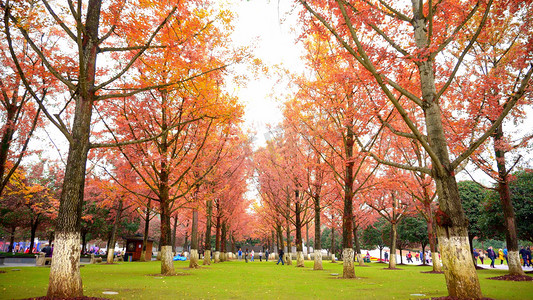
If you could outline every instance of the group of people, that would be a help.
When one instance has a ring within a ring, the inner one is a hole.
[[[485,252],[483,249],[474,249],[473,255],[477,264],[478,257],[482,264],[484,264],[484,258],[487,257],[491,260],[490,267],[495,269],[495,263],[496,259],[500,259],[500,264],[504,264],[504,260],[508,265],[508,251],[506,248],[500,249],[496,252],[491,245]],[[531,257],[531,251],[530,247],[525,248],[522,246],[519,252],[519,255],[522,260],[523,266],[528,266],[528,267],[533,265]]]
[[[239,249],[238,252],[238,260],[242,260],[244,254],[244,258],[246,263],[248,263],[249,260],[253,262],[254,261],[255,253],[253,249],[249,252],[247,247],[244,253],[240,247]],[[258,255],[260,262],[262,262],[263,254],[263,253],[261,250],[258,254]],[[268,249],[265,252],[265,260],[268,261],[269,252]]]

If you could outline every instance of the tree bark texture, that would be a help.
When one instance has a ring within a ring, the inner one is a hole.
[[[304,267],[304,259],[302,241],[302,237],[301,210],[301,206],[298,200],[299,198],[299,193],[297,190],[295,194],[296,195],[295,210],[296,236],[295,240],[296,248],[296,267]]]
[[[358,227],[356,226],[355,225],[355,215],[354,218],[353,225],[354,223],[353,230],[353,234],[355,250],[355,254],[357,257],[357,259],[359,266],[365,266],[365,263],[363,258],[361,252],[357,231]]]
[[[107,253],[107,263],[111,265],[114,261],[114,251],[116,240],[116,234],[119,222],[120,222],[122,212],[123,208],[123,203],[122,199],[120,200],[119,200],[115,218],[110,238],[110,240]]]
[[[191,243],[191,247],[189,264],[189,268],[199,268],[198,239],[198,211],[197,209],[193,209],[192,218],[192,224]]]
[[[151,205],[151,200],[149,197],[146,210],[145,221],[144,231],[142,249],[140,260],[142,262],[146,261],[146,252],[148,240],[149,228],[150,219]]]
[[[315,237],[314,240],[314,265],[313,270],[323,270],[322,261],[322,257],[321,234],[321,219],[320,212],[321,214],[320,200],[320,196],[315,194],[313,198],[314,208]]]
[[[397,225],[395,219],[391,224],[391,242],[389,260],[389,268],[392,269],[396,268],[396,252],[397,232]],[[393,210],[393,214],[394,216],[394,212]]]
[[[479,282],[468,243],[467,222],[461,202],[454,173],[451,167],[448,150],[448,146],[444,132],[440,107],[438,101],[435,97],[436,90],[433,61],[431,57],[418,62],[422,96],[424,103],[423,109],[425,114],[426,129],[430,147],[435,154],[438,161],[433,161],[434,165],[433,176],[436,182],[439,205],[437,224],[437,232],[439,239],[439,245],[444,265],[444,270],[449,296],[461,298],[481,298],[482,294]],[[420,0],[412,0],[413,16],[412,24],[414,28],[416,46],[422,51],[428,48],[428,34],[426,18],[421,10]],[[439,162],[443,169],[438,168]]]
[[[74,142],[69,144],[69,150],[60,200],[59,212],[56,221],[56,237],[50,272],[47,296],[59,298],[79,297],[83,296],[83,290],[81,276],[79,268],[81,216],[84,190],[86,165],[90,145],[89,140],[91,126],[92,109],[95,99],[95,88],[96,58],[98,51],[98,32],[102,0],[90,0],[88,4],[82,42],[79,54],[79,78],[77,94],[75,100],[74,118],[71,130],[71,135]]]
[[[355,278],[354,260],[352,232],[353,230],[353,190],[354,178],[353,174],[354,162],[352,159],[353,155],[354,135],[352,124],[346,127],[345,156],[346,161],[345,164],[344,193],[343,227],[342,235],[343,233],[343,278]],[[350,248],[350,251],[346,250]]]
[[[497,164],[498,174],[498,191],[504,215],[505,225],[505,234],[508,253],[508,259],[509,275],[521,275],[525,276],[525,274],[521,267],[518,246],[518,239],[516,229],[516,223],[514,209],[512,203],[511,195],[509,187],[509,178],[506,166],[505,151],[500,146],[504,141],[503,128],[501,124],[496,130],[493,136],[494,144],[494,150]],[[512,260],[510,256],[516,256],[512,258]]]
[[[207,200],[206,203],[207,213],[206,218],[206,222],[205,245],[203,265],[210,265],[211,263],[211,230],[212,204],[212,200]]]

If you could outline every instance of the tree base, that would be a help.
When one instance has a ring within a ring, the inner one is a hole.
[[[343,278],[355,278],[354,259],[354,252],[352,248],[344,248],[343,253]]]
[[[172,246],[162,246],[161,249],[161,274],[167,276],[175,275],[175,271],[173,261],[173,257]]]
[[[71,233],[57,232],[55,236],[55,241],[54,254],[52,258],[47,296],[53,298],[66,298],[83,297],[83,289],[82,280],[79,267],[81,249],[80,244],[80,233]]]

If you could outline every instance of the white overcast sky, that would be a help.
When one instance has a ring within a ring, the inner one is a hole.
[[[293,71],[302,69],[300,57],[302,53],[302,47],[296,44],[297,33],[293,32],[292,28],[297,24],[297,13],[293,8],[294,1],[262,0],[230,0],[230,7],[235,13],[235,31],[232,37],[237,46],[244,46],[253,45],[253,55],[268,66],[280,65]],[[246,112],[245,117],[246,125],[256,132],[256,146],[262,145],[265,141],[265,135],[267,131],[267,124],[275,125],[283,118],[280,109],[280,103],[284,98],[287,86],[283,84],[276,83],[277,78],[271,78],[261,76],[249,76],[250,79],[246,87],[237,89],[234,91],[246,106]],[[248,72],[245,68],[237,68],[237,72]]]

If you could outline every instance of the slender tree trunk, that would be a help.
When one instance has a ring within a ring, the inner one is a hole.
[[[54,254],[52,258],[47,296],[58,298],[83,297],[83,286],[79,267],[80,253],[80,234],[86,164],[90,145],[89,140],[91,128],[92,107],[96,97],[95,92],[96,57],[98,52],[98,32],[101,4],[102,0],[90,0],[87,6],[86,18],[79,55],[79,72],[77,90],[75,96],[74,118],[71,129],[71,135],[74,142],[69,144],[69,150],[60,200],[60,206],[55,228],[56,232],[55,237]]]
[[[0,188],[0,195],[2,194],[4,187],[3,183],[6,170],[6,164],[9,152],[10,147],[16,127],[15,127],[17,112],[17,105],[13,103],[9,103],[9,99],[5,99],[3,102],[8,104],[5,108],[5,114],[6,118],[4,127],[2,131],[3,132],[2,137],[0,143],[0,182],[3,184]],[[12,96],[14,100],[19,95],[15,94]],[[18,93],[16,90],[15,93]]]
[[[31,222],[31,228],[30,241],[29,252],[30,254],[33,253],[34,243],[36,232],[37,229],[40,222],[39,220],[40,214],[37,214],[35,220]]]
[[[151,206],[151,200],[149,197],[146,210],[145,221],[144,231],[142,249],[140,260],[142,262],[146,261],[146,255],[148,239],[149,229],[150,218]],[[149,257],[152,257],[151,253]]]
[[[198,210],[194,207],[192,214],[192,221],[191,240],[191,244],[190,259],[189,268],[199,268],[198,239]]]
[[[501,147],[504,138],[502,124],[497,129],[493,136],[494,142],[494,149],[498,171],[498,191],[503,212],[504,213],[506,242],[508,251],[508,259],[509,275],[519,275],[526,276],[520,264],[520,261],[518,245],[518,239],[516,229],[516,223],[514,209],[512,203],[511,195],[509,187],[508,173],[506,166],[505,151]]]
[[[161,255],[161,275],[175,275],[175,270],[173,262],[173,256],[171,242],[170,215],[171,211],[170,207],[168,190],[166,182],[169,182],[165,180],[161,180],[160,195],[161,226],[161,237],[160,241]],[[168,175],[166,171],[162,169],[160,176],[168,179]]]
[[[321,211],[320,202],[320,198],[318,194],[313,197],[314,207],[314,221],[315,225],[314,252],[314,265],[313,270],[323,270],[322,261],[322,257],[321,234],[321,217],[320,215]]]
[[[286,242],[287,246],[287,250],[285,254],[285,261],[286,265],[292,265],[291,249],[292,247],[290,233],[290,225],[288,215],[286,218],[286,237],[287,241]]]
[[[207,200],[206,203],[207,212],[206,219],[206,224],[205,241],[204,245],[205,245],[203,265],[211,265],[211,228],[212,206],[212,200]]]
[[[345,161],[344,196],[343,225],[342,231],[343,241],[343,278],[355,278],[353,242],[352,236],[353,232],[353,189],[354,179],[353,175],[354,161],[352,160],[353,156],[354,134],[353,129],[353,125],[349,124],[346,128],[345,155],[346,163]]]
[[[220,210],[219,203],[218,201],[215,202],[217,210],[216,222],[216,226],[215,231],[216,231],[215,236],[215,250],[214,263],[219,263],[220,261],[220,238],[221,224],[221,214]]]
[[[16,226],[11,226],[10,237],[10,245],[8,251],[9,252],[13,252],[14,248],[14,245]]]
[[[396,252],[397,232],[397,227],[396,220],[393,220],[393,222],[391,222],[391,241],[389,263],[389,268],[391,269],[395,269],[396,267]],[[394,211],[393,214],[394,216]]]
[[[81,253],[86,253],[86,248],[87,240],[86,242],[87,233],[88,233],[86,229],[82,229],[81,231],[82,243],[82,248]]]
[[[220,261],[222,262],[227,260],[226,257],[226,251],[227,243],[226,245],[227,237],[227,225],[226,221],[224,221],[222,222],[221,235],[221,248]]]
[[[171,240],[172,247],[172,251],[174,255],[176,252],[176,239],[178,222],[178,218],[177,213],[176,213],[173,219],[172,232],[172,242]]]
[[[306,223],[306,247],[307,255],[310,255],[310,251],[309,234],[309,223]]]
[[[304,267],[304,260],[302,242],[302,232],[301,215],[300,217],[301,211],[301,207],[299,201],[299,192],[297,191],[295,192],[296,200],[297,200],[295,204],[296,234],[295,242],[296,246],[296,252],[297,260],[296,267]]]
[[[336,247],[335,246],[335,229],[333,226],[331,229],[331,245],[330,249],[331,255],[331,261],[332,263],[336,263],[335,254]]]
[[[357,230],[358,230],[358,226],[356,226],[355,217],[354,215],[353,220],[353,236],[354,240],[355,254],[357,255],[357,259],[359,266],[365,266],[365,263],[363,257],[361,253],[360,245]]]
[[[432,260],[433,272],[442,272],[440,260],[437,252],[436,245],[436,239],[434,229],[434,222],[433,215],[431,209],[431,203],[428,199],[424,204],[427,217],[428,239],[430,247],[430,250],[432,254]],[[423,264],[425,264],[425,260],[423,260]],[[429,199],[429,197],[426,198]]]
[[[107,263],[111,265],[114,261],[114,251],[116,240],[116,234],[118,226],[120,221],[123,208],[123,202],[121,198],[118,203],[118,206],[112,230],[110,237],[110,242],[108,247],[107,258]]]

